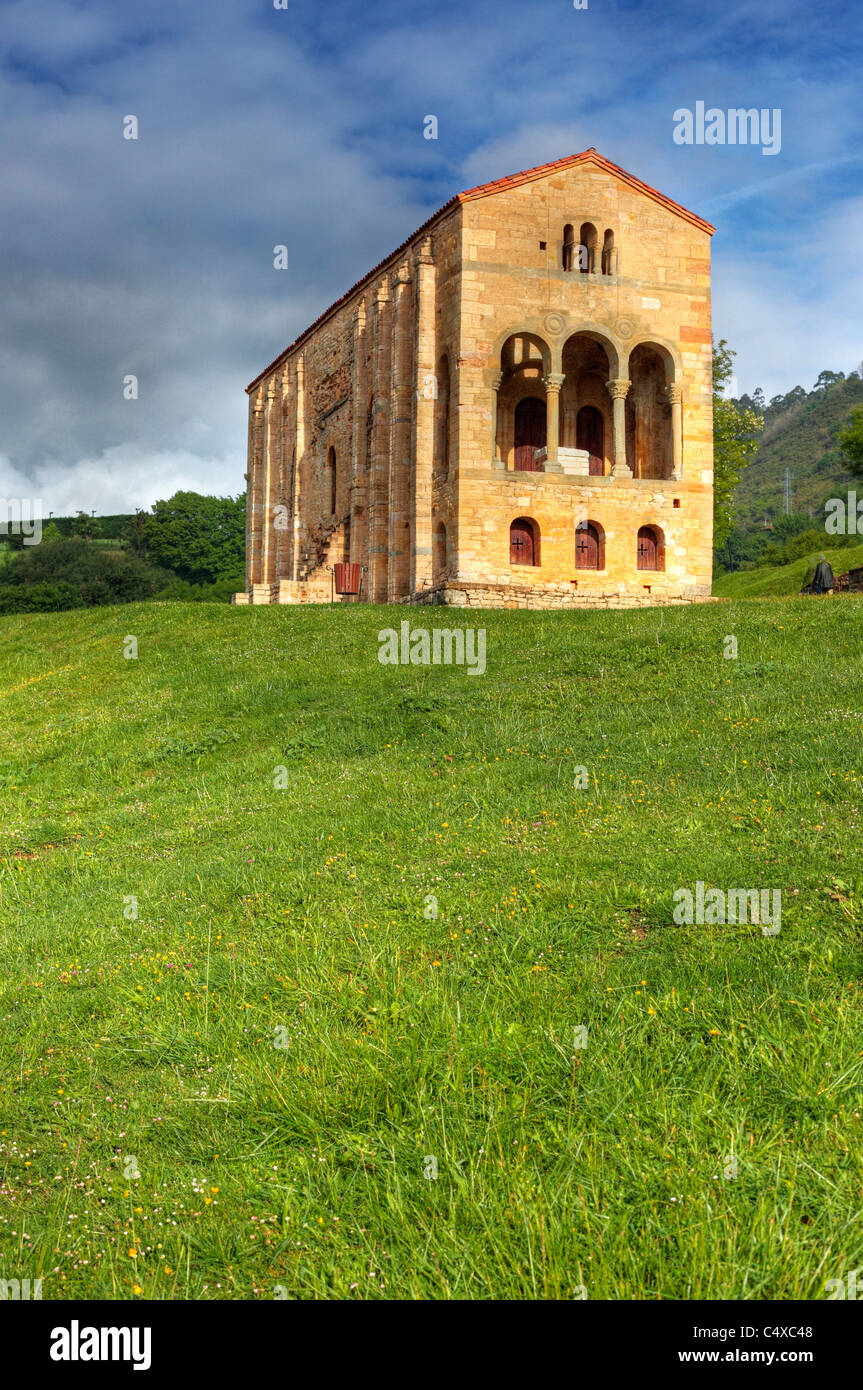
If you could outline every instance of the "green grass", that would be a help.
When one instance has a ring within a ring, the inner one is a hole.
[[[820,1299],[827,1281],[863,1264],[860,803],[863,603],[772,600],[624,613],[408,612],[414,626],[473,624],[487,629],[488,671],[379,665],[377,633],[408,611],[367,607],[290,609],[164,604],[6,619],[0,626],[3,983],[0,1100],[0,1278],[43,1278],[44,1298],[274,1298],[570,1298],[580,1285],[591,1299]],[[771,938],[756,925],[673,925],[673,892],[695,884],[782,889],[782,930]],[[123,659],[128,634],[138,637],[138,659]],[[729,634],[738,639],[738,659],[723,659]],[[590,773],[587,790],[572,785],[579,765]]]
[[[798,595],[811,566],[817,559],[817,553],[789,564],[775,567],[767,566],[720,575],[713,580],[713,595],[738,599]],[[858,566],[863,565],[863,546],[831,547],[826,537],[822,548],[837,577]]]

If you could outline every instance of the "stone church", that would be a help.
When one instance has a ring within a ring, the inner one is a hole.
[[[313,323],[249,385],[246,588],[235,603],[426,602],[487,607],[619,606],[694,601],[710,595],[712,567],[712,437],[710,224],[591,150],[459,193]]]

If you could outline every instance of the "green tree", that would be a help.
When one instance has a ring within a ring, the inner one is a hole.
[[[245,495],[236,498],[207,496],[187,491],[177,493],[167,501],[158,500],[140,524],[140,533],[148,558],[192,583],[205,584],[243,572],[245,553]]]
[[[856,477],[863,477],[863,407],[858,406],[853,409],[845,429],[839,434],[838,439],[843,461],[849,472]]]
[[[97,519],[80,509],[72,522],[72,535],[83,540],[92,540],[100,535],[100,528]]]
[[[763,418],[750,408],[743,408],[725,397],[724,390],[732,377],[735,352],[729,348],[726,340],[722,339],[713,349],[714,493],[714,547],[724,546],[734,526],[733,495],[741,474],[746,465],[758,448],[758,436],[763,428]]]
[[[134,554],[142,556],[146,553],[146,526],[148,519],[148,514],[142,509],[138,509],[135,514],[127,519],[120,532],[120,538],[123,545]]]

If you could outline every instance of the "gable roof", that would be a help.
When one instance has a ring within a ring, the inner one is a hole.
[[[592,148],[455,194],[394,250],[325,310],[275,359],[256,376],[246,389],[248,394],[266,376],[277,367],[323,322],[392,261],[396,260],[419,235],[425,232],[445,214],[459,204],[471,201],[534,181],[556,171],[572,168],[584,164],[590,164],[608,173],[710,235],[715,231],[714,226],[605,158]]]

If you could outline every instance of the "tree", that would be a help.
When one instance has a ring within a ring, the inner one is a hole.
[[[120,535],[121,543],[134,554],[142,556],[146,553],[146,538],[145,534],[148,515],[143,509],[137,509],[134,516],[129,517],[122,529]]]
[[[713,349],[714,494],[714,546],[722,546],[730,534],[734,524],[732,506],[734,491],[744,468],[758,447],[758,436],[763,429],[763,418],[751,409],[740,407],[724,396],[724,390],[732,375],[735,352],[729,348],[726,340],[722,339]]]
[[[192,583],[211,583],[243,572],[245,552],[245,495],[235,499],[209,496],[187,491],[175,493],[171,499],[157,501],[140,524],[140,533],[148,558]]]
[[[843,461],[849,472],[856,477],[863,477],[863,407],[858,406],[852,410],[846,428],[837,436]]]
[[[845,373],[838,373],[824,369],[819,375],[814,386],[813,390],[822,390],[845,380]]]
[[[85,540],[92,540],[100,534],[100,529],[98,521],[83,510],[79,510],[72,523],[72,535],[77,538]]]

